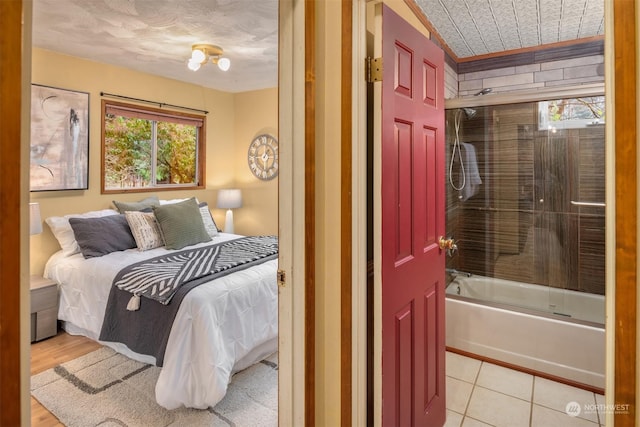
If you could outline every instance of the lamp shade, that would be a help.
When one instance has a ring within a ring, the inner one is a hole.
[[[31,202],[33,203],[29,203],[30,225],[30,235],[33,235],[41,233],[43,231],[39,203],[35,202]]]
[[[217,208],[225,209],[229,209],[240,208],[242,205],[242,199],[241,190],[237,189],[225,189],[218,192],[217,204]]]

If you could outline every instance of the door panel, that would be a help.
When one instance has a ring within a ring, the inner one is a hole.
[[[434,284],[425,295],[424,302],[424,306],[426,307],[424,319],[425,319],[425,366],[426,366],[424,382],[425,386],[425,399],[423,403],[423,410],[426,411],[430,405],[440,394],[437,368],[439,364],[438,339],[438,330],[439,320],[438,297],[437,284]]]
[[[396,314],[396,357],[399,362],[396,366],[396,386],[399,391],[396,397],[396,405],[399,409],[398,414],[398,425],[412,425],[412,415],[413,389],[413,353],[414,353],[412,336],[414,328],[414,316],[413,303],[409,303]]]
[[[403,168],[403,165],[410,164],[412,155],[411,145],[412,129],[411,124],[396,122],[396,128],[394,146],[393,146],[396,151],[393,156],[398,162],[394,162],[395,172],[392,172],[396,182],[396,186],[394,194],[394,205],[397,206],[396,216],[393,221],[396,231],[397,246],[396,265],[410,260],[413,254],[413,250],[412,207],[412,186],[413,182],[410,168]]]
[[[444,234],[444,53],[386,6],[382,5],[382,38],[383,76],[381,94],[380,157],[381,237],[382,419],[384,426],[442,426],[445,420],[444,273],[444,253],[439,249],[438,238]]]

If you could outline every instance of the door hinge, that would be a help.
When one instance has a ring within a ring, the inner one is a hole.
[[[365,77],[367,82],[370,83],[375,82],[382,81],[383,63],[382,58],[374,58],[366,57],[365,60],[365,71],[366,75]]]
[[[277,272],[277,281],[279,286],[282,287],[286,286],[286,274],[284,270],[279,269]]]

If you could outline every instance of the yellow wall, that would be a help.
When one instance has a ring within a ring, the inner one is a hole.
[[[252,174],[248,166],[247,155],[249,146],[252,139],[261,134],[269,134],[278,137],[278,92],[277,88],[258,91],[244,92],[235,95],[235,132],[236,150],[235,177],[237,186],[243,190],[243,207],[234,213],[234,225],[237,231],[246,234],[278,234],[278,178],[267,181],[261,181]]]
[[[267,128],[276,135],[277,119],[277,91],[273,89],[236,94],[223,92],[122,68],[34,48],[32,58],[32,83],[90,93],[89,176],[89,190],[38,192],[30,193],[30,200],[39,202],[43,221],[46,217],[110,208],[112,200],[140,200],[149,193],[100,195],[101,148],[101,92],[111,93],[209,111],[207,119],[206,172],[206,189],[190,191],[167,191],[155,193],[162,199],[169,199],[193,196],[208,203],[219,227],[224,227],[224,211],[215,208],[217,189],[235,187],[248,190],[243,192],[244,207],[234,213],[236,220],[235,232],[242,234],[272,234],[277,232],[277,180],[267,183],[246,176],[246,150],[250,141],[248,135]],[[42,234],[31,237],[30,270],[32,274],[42,274],[46,260],[60,247],[45,223]],[[244,164],[239,160],[245,158]]]

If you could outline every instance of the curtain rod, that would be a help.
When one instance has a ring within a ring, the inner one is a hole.
[[[208,114],[209,112],[205,110],[197,109],[189,107],[185,107],[177,105],[164,103],[136,98],[120,95],[103,92],[99,92],[101,96],[105,96],[118,98],[147,103],[154,104],[158,105],[161,108],[166,106],[169,107],[177,108],[194,111],[203,113]]]

